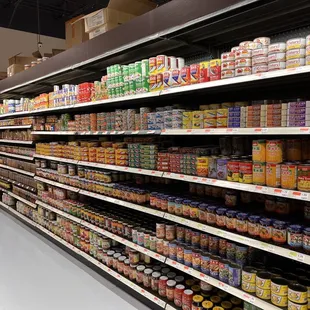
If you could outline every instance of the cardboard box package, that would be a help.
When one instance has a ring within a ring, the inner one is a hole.
[[[24,71],[24,65],[18,64],[14,64],[10,65],[7,69],[7,76],[10,77],[17,73]]]
[[[14,56],[13,56],[8,59],[9,65],[10,66],[16,64],[16,65],[20,65],[31,64],[32,61],[36,61],[36,58],[32,57],[29,57],[21,56],[18,54]]]
[[[80,16],[74,18],[70,20],[65,23],[66,35],[66,48],[68,49],[74,46],[84,42],[88,40],[89,38],[88,33],[85,32],[84,20],[82,19],[84,15],[80,15]]]

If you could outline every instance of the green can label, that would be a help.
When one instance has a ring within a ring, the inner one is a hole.
[[[136,94],[136,81],[132,80],[130,80],[129,83],[129,94],[132,95]]]
[[[135,64],[133,63],[134,64],[129,64],[129,80],[134,80],[135,78]]]
[[[115,75],[115,69],[114,65],[110,67],[110,77],[114,77]]]
[[[107,67],[107,76],[110,77],[111,77],[111,66]]]
[[[115,97],[118,98],[120,97],[120,87],[116,87],[115,90]]]
[[[136,91],[137,95],[139,93],[145,93],[149,92],[149,83],[148,78],[144,77],[142,77],[136,80]]]
[[[149,75],[149,61],[148,59],[144,59],[143,61],[142,59],[142,77],[148,77]]]
[[[117,89],[113,88],[111,90],[111,96],[112,100],[114,98],[116,98],[116,90]]]
[[[135,79],[140,79],[142,76],[142,63],[141,61],[137,61],[136,63],[135,61]]]
[[[108,88],[108,98],[111,99],[112,99],[112,89],[110,88]]]
[[[124,81],[128,81],[129,79],[129,66],[127,65],[123,65],[122,68],[122,73],[124,80]]]
[[[115,76],[120,76],[121,74],[121,66],[119,64],[115,64],[117,65],[114,65],[114,68]]]
[[[124,83],[123,89],[124,91],[124,95],[126,96],[130,95],[129,82],[127,81],[125,82]]]

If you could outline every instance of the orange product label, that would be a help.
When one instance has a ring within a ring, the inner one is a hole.
[[[266,185],[272,187],[279,187],[280,185],[281,169],[281,165],[277,164],[266,163]]]
[[[150,90],[151,92],[153,91],[157,91],[157,76],[155,75],[150,75],[149,81],[150,85],[148,86],[150,86]]]
[[[266,162],[271,163],[281,163],[283,160],[283,141],[281,140],[267,140],[266,143]]]
[[[190,67],[186,66],[182,68],[180,73],[181,81],[181,85],[190,85],[191,78],[190,77]]]
[[[190,80],[191,84],[194,84],[199,83],[200,77],[200,65],[198,64],[193,64],[191,65],[190,66]]]
[[[297,165],[291,164],[293,165],[286,164],[282,164],[281,167],[281,187],[285,189],[290,189],[292,190],[296,188],[297,186]]]

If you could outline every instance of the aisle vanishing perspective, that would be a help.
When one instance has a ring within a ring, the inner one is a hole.
[[[55,302],[57,310],[76,310],[102,307],[106,310],[112,309],[141,310],[147,310],[148,308],[113,284],[94,272],[65,252],[19,222],[5,212],[0,210],[0,310],[55,310]]]

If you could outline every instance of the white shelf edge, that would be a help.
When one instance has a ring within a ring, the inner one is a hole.
[[[0,152],[0,155],[11,157],[22,159],[26,160],[33,161],[33,158],[35,157],[26,156],[12,153]]]
[[[150,293],[143,288],[137,285],[129,280],[108,267],[94,258],[62,239],[46,229],[41,225],[36,223],[17,211],[13,209],[1,202],[0,201],[0,205],[11,213],[24,220],[24,221],[37,228],[54,239],[61,243],[68,248],[86,259],[94,265],[98,267],[109,274],[113,277],[142,295],[153,302],[160,306],[161,308],[165,309],[166,305],[166,302],[160,299],[156,296]]]
[[[301,192],[297,190],[288,190],[280,188],[276,188],[270,187],[251,184],[245,184],[241,183],[215,179],[207,178],[203,177],[172,173],[173,172],[166,172],[163,174],[163,178],[173,179],[181,181],[191,182],[201,184],[215,186],[219,187],[245,191],[280,197],[306,201],[310,201],[310,193],[306,192]]]
[[[79,189],[71,186],[54,181],[44,178],[36,176],[34,178],[35,180],[40,181],[44,183],[45,183],[58,187],[66,189],[76,193],[79,192]]]
[[[173,260],[167,258],[165,263],[192,276],[210,284],[235,296],[239,298],[256,306],[265,310],[281,310],[281,308],[275,306],[261,299],[247,293],[238,288],[233,287],[210,276],[204,274],[190,267],[188,267]]]
[[[76,160],[64,158],[55,157],[51,156],[48,156],[36,154],[34,156],[35,158],[39,158],[55,161],[70,163],[74,164],[78,164],[78,161]]]
[[[0,139],[0,143],[5,143],[20,144],[25,144],[32,145],[34,142],[35,141],[19,140],[14,140],[4,139]]]
[[[119,236],[109,232],[102,228],[96,226],[86,221],[71,215],[58,209],[51,206],[42,202],[38,200],[37,199],[36,204],[41,206],[56,213],[73,221],[89,228],[105,236],[129,247],[149,256],[163,263],[166,259],[166,257],[150,250],[136,244],[130,241]]]
[[[32,125],[17,125],[15,126],[0,126],[0,130],[16,129],[28,129],[32,127]]]
[[[26,171],[16,168],[12,167],[2,164],[0,164],[0,168],[8,169],[9,170],[19,173],[29,176],[34,177],[35,175],[35,173],[30,172]]]
[[[224,230],[206,225],[196,222],[161,211],[142,206],[125,201],[106,196],[92,192],[76,188],[74,188],[79,194],[98,199],[138,211],[156,216],[160,218],[164,218],[177,223],[205,232],[243,244],[251,246],[266,252],[269,252],[279,256],[294,260],[305,264],[310,266],[310,256],[303,253],[297,252],[286,248],[263,242],[251,238],[228,232]],[[38,177],[34,178],[38,180],[58,187],[65,188],[63,184]]]
[[[32,131],[31,134],[34,135],[76,135],[76,132],[74,131]]]

